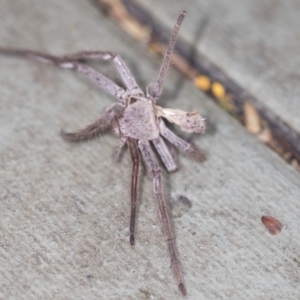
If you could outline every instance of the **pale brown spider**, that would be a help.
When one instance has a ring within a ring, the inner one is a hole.
[[[121,57],[113,52],[94,51],[82,52],[62,57],[53,56],[34,51],[0,48],[0,53],[25,57],[45,63],[50,63],[63,68],[73,69],[118,99],[117,103],[107,108],[105,114],[93,123],[78,132],[72,133],[62,132],[62,136],[69,141],[81,141],[95,137],[105,130],[112,129],[120,138],[114,152],[114,160],[118,159],[123,146],[127,143],[133,164],[131,190],[130,244],[135,245],[135,225],[137,201],[137,188],[140,153],[147,169],[153,178],[153,190],[158,203],[160,219],[163,233],[167,243],[171,261],[171,267],[181,293],[186,296],[186,291],[179,259],[177,256],[175,244],[167,210],[166,200],[164,198],[162,183],[162,176],[159,164],[150,146],[153,145],[166,168],[168,172],[176,171],[177,166],[164,140],[165,139],[185,153],[197,160],[201,158],[200,152],[193,146],[177,136],[166,126],[164,119],[176,124],[184,131],[189,132],[203,133],[205,129],[204,119],[195,112],[187,112],[177,109],[168,109],[155,105],[162,93],[163,84],[170,64],[171,58],[181,24],[185,16],[185,10],[179,16],[176,24],[171,34],[168,48],[164,56],[157,80],[146,88],[146,96],[140,88]],[[127,89],[125,90],[109,79],[83,62],[90,59],[112,60]]]

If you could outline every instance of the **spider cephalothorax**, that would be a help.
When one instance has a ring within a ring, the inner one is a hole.
[[[168,215],[166,202],[163,193],[161,169],[150,144],[152,144],[167,170],[171,172],[177,169],[176,162],[170,152],[165,140],[185,153],[199,161],[201,157],[199,151],[193,146],[177,136],[166,126],[165,121],[179,125],[183,131],[190,132],[203,133],[205,129],[204,119],[194,111],[188,113],[178,109],[163,108],[155,104],[161,95],[164,82],[180,27],[186,12],[182,12],[179,17],[170,37],[168,48],[166,52],[156,81],[148,86],[145,94],[138,86],[134,78],[121,57],[113,52],[95,51],[87,51],[61,57],[49,55],[35,51],[0,48],[0,53],[27,57],[45,63],[55,64],[59,67],[73,69],[118,99],[116,103],[106,109],[105,114],[93,123],[78,132],[70,133],[62,131],[63,137],[70,141],[81,141],[95,137],[102,131],[110,129],[120,137],[114,152],[114,159],[118,160],[122,147],[127,143],[133,163],[131,193],[130,244],[135,245],[135,224],[137,200],[137,187],[140,156],[142,157],[145,166],[153,178],[153,190],[158,203],[159,213],[163,233],[167,243],[171,261],[171,267],[179,288],[185,297],[186,292],[179,260]],[[124,89],[97,71],[85,64],[85,60],[112,60],[126,87]]]

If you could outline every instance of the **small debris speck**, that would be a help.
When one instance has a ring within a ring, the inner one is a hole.
[[[275,235],[281,232],[282,226],[282,225],[278,220],[271,216],[263,216],[262,215],[261,220],[268,230],[270,234]]]

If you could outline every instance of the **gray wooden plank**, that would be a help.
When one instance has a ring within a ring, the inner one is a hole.
[[[70,72],[23,60],[0,56],[0,152],[0,214],[1,218],[0,263],[0,299],[181,299],[171,275],[166,247],[161,234],[151,183],[148,177],[141,180],[141,203],[139,211],[137,245],[132,250],[128,243],[130,164],[128,152],[118,166],[111,162],[111,153],[117,139],[110,135],[103,135],[98,140],[79,145],[70,145],[61,140],[58,133],[61,128],[77,129],[94,120],[113,99]],[[202,113],[213,125],[203,137],[194,137],[195,143],[209,154],[204,164],[197,164],[181,156],[179,172],[165,176],[166,195],[175,200],[182,194],[190,199],[192,206],[189,210],[181,210],[179,202],[173,203],[174,226],[190,299],[239,299],[278,298],[299,299],[299,263],[299,175],[277,156],[255,139],[188,82],[184,82],[182,89],[173,97],[180,75],[173,69],[168,78],[163,102],[165,106],[189,110],[193,108]],[[87,2],[73,1],[4,0],[1,5],[0,45],[37,49],[56,54],[62,54],[85,49],[100,49],[115,50],[122,54],[143,86],[156,77],[159,63],[144,47],[128,37],[114,24],[103,16]],[[262,214],[272,214],[286,226],[279,236],[270,236],[259,220]],[[104,67],[105,71],[114,78],[113,67]],[[103,69],[100,63],[96,68]]]

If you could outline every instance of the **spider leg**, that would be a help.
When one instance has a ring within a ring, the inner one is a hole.
[[[132,95],[137,96],[144,96],[143,92],[137,84],[137,83],[126,64],[120,55],[113,52],[105,51],[83,51],[71,55],[65,56],[62,59],[66,61],[75,60],[75,61],[82,60],[102,60],[106,61],[108,60],[112,60],[114,64],[117,71],[121,77],[126,86]]]
[[[160,119],[159,124],[159,130],[161,135],[165,138],[171,143],[182,151],[189,156],[198,161],[203,161],[204,159],[204,154],[202,153],[195,147],[189,143],[188,143],[176,135],[167,127],[162,119]]]
[[[103,89],[108,93],[124,101],[125,102],[128,97],[128,93],[114,82],[99,72],[88,66],[77,61],[79,58],[75,55],[73,59],[72,56],[59,57],[42,53],[42,52],[28,50],[4,48],[0,48],[0,53],[10,55],[23,57],[35,60],[43,63],[52,64],[56,65],[62,68],[73,69],[98,86]]]
[[[136,139],[128,138],[127,142],[133,164],[132,174],[131,193],[131,206],[130,227],[130,243],[133,247],[135,240],[135,235],[134,237],[135,231],[136,209],[137,203],[137,184],[138,180],[139,162],[139,155],[138,148],[136,143]]]
[[[176,170],[177,168],[177,166],[166,144],[162,137],[159,136],[157,139],[151,140],[151,141],[155,147],[168,172],[172,172]]]
[[[159,99],[162,93],[164,83],[168,69],[170,65],[172,54],[174,50],[175,45],[177,38],[181,25],[186,13],[184,10],[179,16],[171,34],[167,50],[165,53],[159,72],[158,77],[155,83],[150,84],[147,88],[147,97],[149,97],[153,99],[154,103]]]
[[[70,63],[70,69],[71,67],[71,62],[75,63],[76,62],[78,63],[83,60],[102,60],[106,61],[111,60],[114,62],[115,67],[122,79],[128,89],[132,95],[137,96],[144,96],[143,92],[137,84],[134,78],[121,56],[112,52],[106,51],[84,51],[69,55],[58,57],[50,55],[35,51],[25,50],[21,50],[0,48],[0,53],[18,56],[23,56],[28,58],[32,58],[41,62],[48,63],[53,63],[62,67],[66,66],[67,69],[68,63]]]
[[[106,114],[101,117],[94,122],[83,129],[73,133],[67,132],[63,130],[61,132],[63,138],[71,142],[76,142],[88,140],[96,137],[99,133],[109,129],[109,128],[114,120],[118,118],[123,114],[124,108],[125,107],[121,106],[118,102],[111,107],[107,110]]]
[[[141,152],[142,157],[147,169],[151,174],[153,178],[153,190],[158,203],[160,220],[161,220],[162,228],[163,233],[168,246],[169,253],[171,258],[171,266],[175,279],[182,294],[186,297],[186,290],[184,284],[183,276],[180,263],[179,258],[177,257],[175,244],[167,210],[167,205],[163,195],[162,180],[161,170],[148,141],[144,140],[138,140],[138,145]]]

